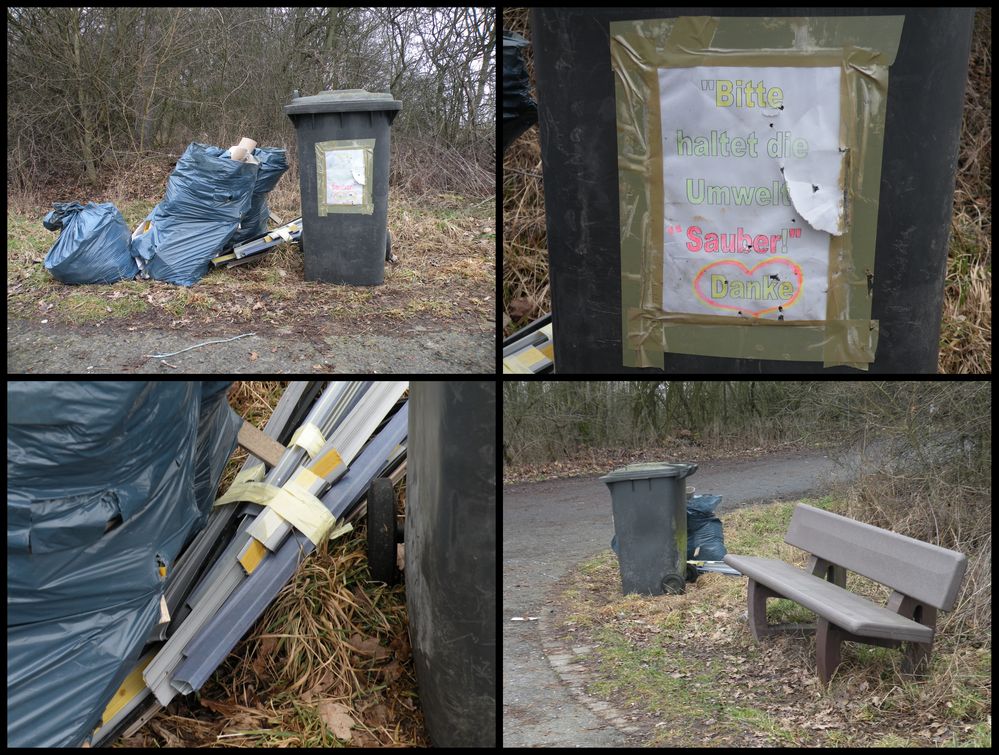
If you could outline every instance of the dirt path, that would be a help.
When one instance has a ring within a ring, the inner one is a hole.
[[[255,330],[252,326],[235,332],[197,333],[180,330],[146,328],[136,329],[37,323],[25,320],[8,320],[7,373],[223,373],[335,372],[340,373],[495,373],[494,333],[469,330],[431,330],[424,326],[402,327],[390,334],[352,331],[338,334],[273,330],[227,343],[210,345],[165,359],[169,366],[157,359],[144,358],[145,354],[174,352],[204,341],[230,337]]]
[[[503,746],[608,746],[630,744],[625,734],[609,728],[569,694],[547,662],[541,643],[541,626],[551,613],[543,598],[554,583],[579,561],[608,546],[613,530],[609,495],[606,486],[594,477],[513,485],[504,488],[503,507]],[[721,512],[753,502],[822,494],[833,481],[848,479],[855,473],[852,467],[841,466],[826,452],[809,451],[775,456],[704,462],[690,481],[699,491],[724,495]],[[541,616],[539,622],[511,622],[513,616]]]

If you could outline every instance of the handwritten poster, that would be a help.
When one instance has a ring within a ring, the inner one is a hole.
[[[335,205],[359,205],[363,203],[363,197],[365,177],[364,152],[361,148],[354,150],[333,150],[325,152],[326,164],[326,204]]]
[[[782,320],[825,320],[830,240],[843,232],[843,171],[845,152],[840,143],[840,69],[836,67],[695,67],[659,69],[663,155],[664,216],[663,309],[668,312]]]

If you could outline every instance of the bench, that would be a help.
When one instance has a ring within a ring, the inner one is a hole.
[[[922,673],[929,662],[938,610],[952,610],[966,569],[966,557],[962,554],[800,503],[794,512],[784,541],[811,554],[805,571],[778,560],[728,554],[723,560],[748,578],[748,619],[755,640],[783,631],[816,631],[817,673],[826,685],[840,662],[840,643],[851,641],[896,648],[905,644],[903,670],[912,674]],[[818,617],[815,625],[767,625],[766,601],[771,598],[787,598],[811,610]],[[885,607],[845,589],[848,569],[893,589]]]

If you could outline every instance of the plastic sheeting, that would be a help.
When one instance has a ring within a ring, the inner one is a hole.
[[[152,278],[190,287],[206,274],[211,259],[218,255],[235,234],[243,217],[250,210],[259,165],[235,161],[224,157],[222,149],[193,142],[181,157],[169,179],[165,198],[147,217],[132,240],[132,255],[142,260],[140,264]]]
[[[63,230],[45,257],[44,266],[60,281],[71,284],[109,283],[132,278],[138,273],[138,268],[130,253],[128,225],[113,204],[107,203],[102,204],[71,202],[53,204],[54,209],[45,216],[42,223],[47,230]]]
[[[240,227],[232,239],[233,244],[237,244],[266,235],[269,210],[267,203],[267,196],[275,187],[281,177],[289,168],[285,150],[276,148],[257,148],[252,153],[259,163],[256,179],[249,208],[240,220]],[[228,149],[222,157],[229,157]]]
[[[78,746],[92,733],[111,697],[139,657],[147,635],[159,619],[164,580],[158,571],[161,563],[170,570],[178,553],[205,521],[225,462],[233,451],[240,420],[224,400],[228,382],[65,382],[8,382],[8,529],[7,534],[8,746]]]

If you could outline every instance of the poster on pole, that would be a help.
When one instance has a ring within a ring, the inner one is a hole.
[[[667,313],[813,321],[826,319],[831,237],[844,233],[844,149],[840,137],[840,67],[691,67],[659,69],[664,212],[662,308]]]

